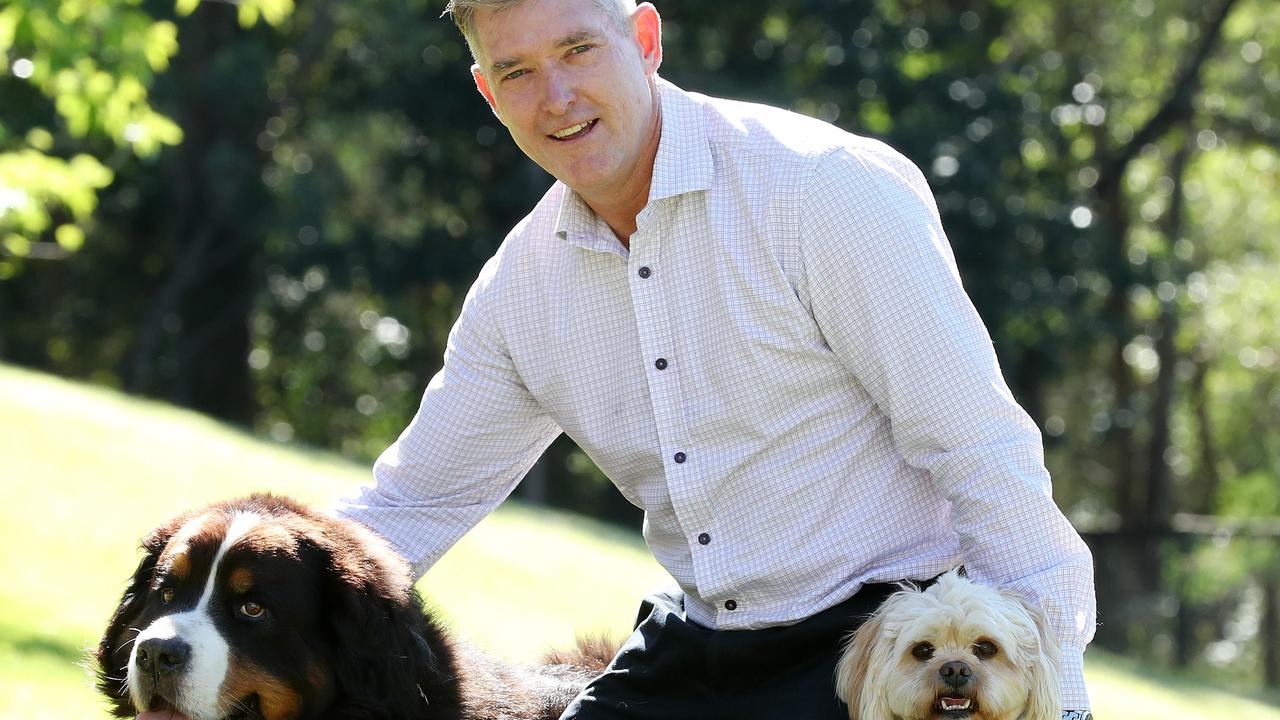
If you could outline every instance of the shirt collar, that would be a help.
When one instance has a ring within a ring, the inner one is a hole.
[[[658,84],[663,124],[650,189],[649,202],[711,188],[714,168],[701,105],[691,95],[659,77]]]
[[[661,135],[655,159],[648,204],[687,193],[710,189],[714,171],[712,157],[700,106],[692,96],[662,78],[658,78],[657,83],[661,105],[662,121]],[[557,181],[562,190],[555,227],[558,236],[580,246],[595,250],[618,252],[621,246],[608,228],[577,193]]]
[[[557,236],[575,245],[600,252],[625,253],[624,249],[605,222],[597,216],[578,194],[557,180],[556,185],[561,194],[555,226],[555,232]]]

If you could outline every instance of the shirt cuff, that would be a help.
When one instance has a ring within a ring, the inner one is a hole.
[[[1093,716],[1089,710],[1064,710],[1062,714],[1061,720],[1093,720]]]
[[[1091,707],[1084,676],[1084,670],[1083,649],[1064,648],[1061,657],[1060,676],[1062,695],[1062,708],[1081,711],[1083,717]],[[1064,712],[1064,719],[1072,716]]]

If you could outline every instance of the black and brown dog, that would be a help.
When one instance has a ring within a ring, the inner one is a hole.
[[[116,715],[147,720],[292,720],[296,719],[555,720],[584,684],[607,663],[612,650],[603,643],[585,644],[569,656],[556,656],[540,666],[514,667],[455,644],[440,624],[423,610],[406,563],[382,539],[357,524],[338,520],[281,497],[257,495],[213,505],[178,517],[151,532],[142,542],[145,553],[97,650],[101,690],[111,699]]]

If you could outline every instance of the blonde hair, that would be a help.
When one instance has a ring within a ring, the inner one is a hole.
[[[484,9],[498,12],[520,4],[526,0],[449,0],[444,12],[451,16],[466,41],[474,59],[479,59],[477,39],[475,33],[474,17],[477,10]],[[636,0],[588,0],[615,22],[620,29],[628,29],[632,12],[636,9]]]

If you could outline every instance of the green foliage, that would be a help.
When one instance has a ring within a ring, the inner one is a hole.
[[[184,132],[170,117],[154,109],[149,89],[179,50],[177,24],[150,16],[140,0],[106,3],[84,0],[13,0],[0,10],[0,63],[12,76],[0,78],[0,89],[7,101],[0,108],[0,260],[0,281],[13,277],[36,246],[48,246],[36,255],[59,259],[79,250],[92,223],[99,192],[112,183],[122,154],[152,159],[163,147],[178,145]],[[249,28],[261,18],[276,26],[285,20],[292,9],[292,0],[248,0],[237,3],[241,24]],[[178,0],[177,10],[185,16],[194,10],[199,0]]]
[[[76,252],[83,244],[84,235],[79,223],[88,222],[96,205],[96,192],[110,184],[113,174],[94,157],[80,153],[67,161],[51,157],[36,149],[28,149],[0,154],[0,212],[5,221],[0,227],[3,237],[0,241],[5,252],[18,258],[30,255],[31,245],[28,235],[38,235],[50,229],[54,221],[49,212],[50,207],[63,207],[74,222],[60,224],[52,230],[57,244],[65,252]],[[6,279],[14,271],[14,266],[0,261],[0,279]]]

